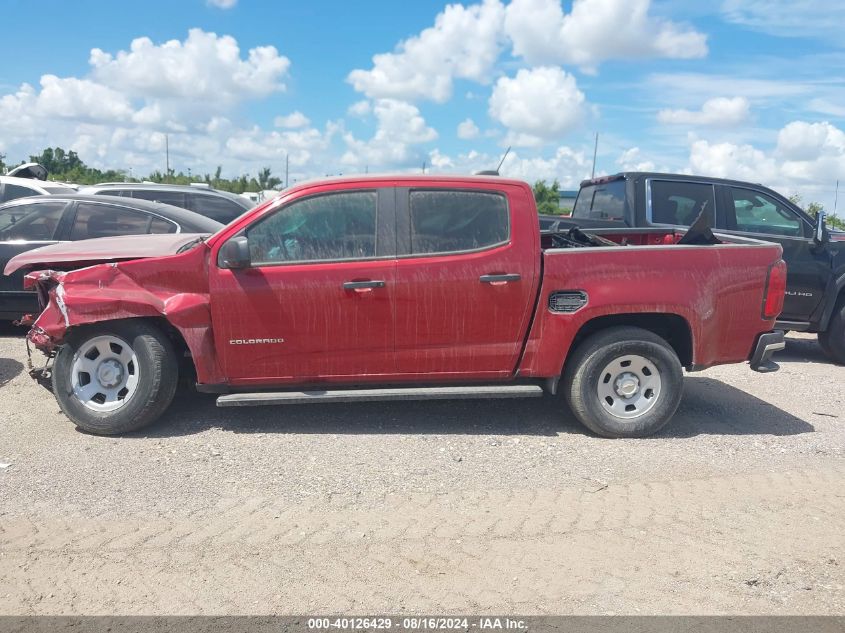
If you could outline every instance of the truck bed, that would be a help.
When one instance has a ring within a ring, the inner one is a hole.
[[[559,359],[552,350],[572,347],[576,331],[587,322],[607,314],[622,315],[670,314],[676,316],[688,325],[694,345],[685,365],[690,370],[699,370],[717,364],[745,361],[751,352],[749,344],[759,334],[765,289],[761,281],[782,252],[779,245],[738,236],[715,234],[718,244],[678,244],[687,231],[669,228],[630,229],[632,228],[590,229],[588,236],[605,240],[599,244],[571,244],[561,246],[560,237],[571,238],[569,233],[545,232],[541,233],[543,275],[540,297],[553,297],[557,294],[582,298],[583,305],[570,312],[556,312],[547,306],[538,306],[521,371],[523,375],[550,375]]]

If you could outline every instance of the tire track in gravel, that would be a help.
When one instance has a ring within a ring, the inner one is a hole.
[[[54,516],[2,517],[0,536],[0,613],[249,613],[322,611],[395,612],[403,607],[413,611],[470,611],[681,613],[833,613],[845,611],[845,493],[845,465],[830,468],[609,486],[515,491],[455,491],[437,495],[390,495],[374,508],[363,510],[315,501],[283,506],[275,498],[224,499],[215,511],[114,517]]]

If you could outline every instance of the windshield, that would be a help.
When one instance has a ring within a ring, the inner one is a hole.
[[[625,205],[625,181],[621,179],[605,183],[584,186],[580,190],[573,212],[572,217],[582,219],[624,221]]]

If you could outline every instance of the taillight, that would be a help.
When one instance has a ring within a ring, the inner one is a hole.
[[[783,308],[787,276],[787,264],[782,260],[778,260],[769,270],[764,298],[762,314],[764,319],[771,319],[777,317],[781,312]]]

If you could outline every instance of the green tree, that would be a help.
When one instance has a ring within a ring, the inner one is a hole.
[[[271,167],[265,167],[258,171],[257,181],[259,190],[272,189],[281,183],[281,179],[277,177],[271,176]]]
[[[71,150],[67,152],[59,147],[54,148],[47,148],[42,151],[40,155],[30,155],[30,162],[35,162],[40,164],[46,168],[49,174],[53,175],[64,174],[79,169],[85,169],[84,163],[82,162],[77,153]]]
[[[797,192],[787,198],[795,205],[803,208],[805,212],[814,218],[817,218],[819,212],[824,211],[824,207],[821,203],[815,202],[811,202],[805,206],[801,204],[802,197]],[[829,228],[833,228],[841,230],[845,230],[845,221],[833,215],[828,215],[826,218],[826,222]]]
[[[222,166],[218,166],[213,174],[206,174],[201,178],[170,169],[167,174],[157,169],[145,177],[139,176],[128,178],[126,170],[118,169],[102,170],[87,166],[73,150],[65,151],[62,147],[47,148],[36,154],[30,156],[30,161],[39,163],[48,169],[50,180],[73,182],[81,185],[105,182],[119,182],[148,180],[152,182],[174,184],[189,184],[193,181],[203,180],[214,188],[235,193],[274,188],[281,184],[281,179],[272,175],[270,167],[264,167],[254,176],[244,174],[239,177],[229,179],[222,177]],[[540,182],[546,193],[543,194],[548,201],[543,212],[559,213],[557,206],[557,193],[559,186],[556,181],[551,188]],[[0,154],[0,172],[5,166],[5,155]]]
[[[539,180],[535,182],[533,189],[536,203],[539,214],[561,214],[562,211],[559,205],[559,198],[560,184],[556,178],[552,185],[548,186],[545,180]]]

